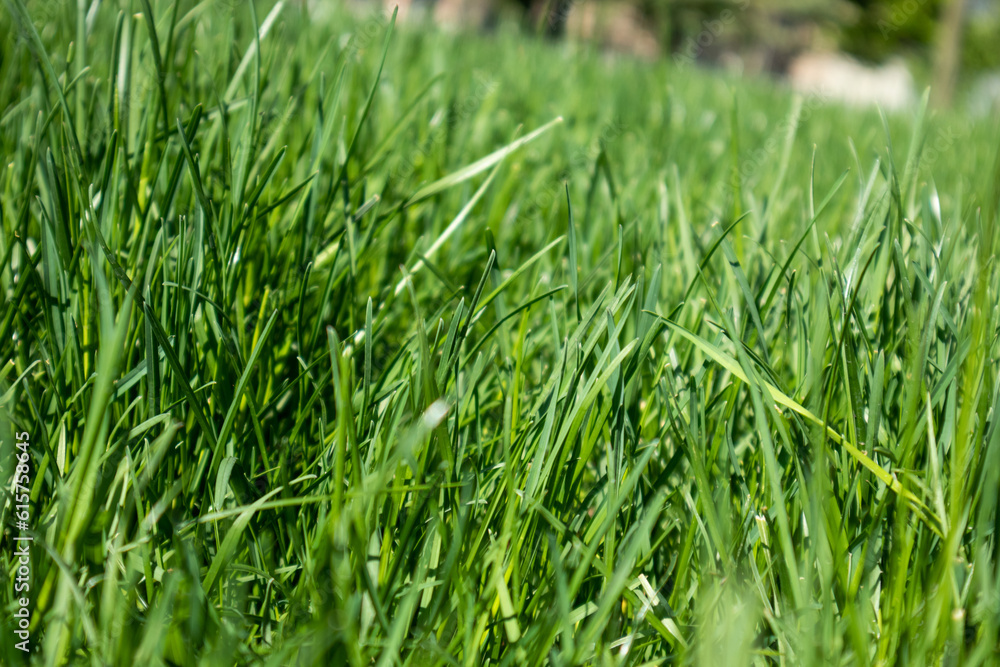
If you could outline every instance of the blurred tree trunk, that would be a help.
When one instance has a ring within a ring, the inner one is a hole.
[[[950,106],[953,101],[960,66],[963,38],[964,18],[967,0],[947,0],[944,4],[942,17],[938,30],[934,67],[934,76],[932,98],[935,104],[940,107]]]
[[[535,26],[536,32],[550,36],[555,37],[564,35],[569,14],[577,0],[521,0],[522,4],[528,5],[528,14]]]

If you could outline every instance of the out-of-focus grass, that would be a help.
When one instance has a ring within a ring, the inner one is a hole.
[[[13,477],[15,431],[31,434],[33,560],[30,592],[35,660],[48,664],[661,664],[991,663],[996,660],[999,589],[995,533],[1000,454],[996,422],[998,169],[996,128],[920,109],[892,119],[791,97],[777,87],[663,65],[614,62],[568,45],[537,43],[503,27],[487,38],[396,28],[391,17],[309,19],[298,3],[200,2],[63,3],[5,0],[0,53],[0,350],[0,473]],[[22,660],[13,638],[13,504],[8,493],[1,513],[5,663]]]

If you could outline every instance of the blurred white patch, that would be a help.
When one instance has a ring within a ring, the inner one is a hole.
[[[789,84],[797,91],[818,96],[825,101],[836,102],[859,107],[878,105],[889,111],[897,111],[915,107],[917,100],[913,78],[909,70],[901,60],[893,60],[881,66],[869,67],[850,57],[837,53],[806,53],[793,60],[788,71]]]
[[[423,416],[424,425],[429,429],[433,429],[437,427],[448,413],[449,408],[447,403],[442,399],[438,399],[428,407]]]

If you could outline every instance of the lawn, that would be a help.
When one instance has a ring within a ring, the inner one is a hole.
[[[1000,133],[996,124],[922,106],[892,117],[673,62],[642,63],[530,37],[504,24],[488,35],[453,35],[396,24],[391,15],[307,17],[300,2],[4,0],[0,21],[0,413],[2,663],[113,665],[630,665],[995,664],[1000,658],[998,303]]]

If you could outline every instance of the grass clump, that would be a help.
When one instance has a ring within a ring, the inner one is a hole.
[[[996,534],[1000,441],[997,430],[997,132],[946,113],[887,118],[791,97],[773,87],[662,65],[610,62],[568,46],[541,45],[502,28],[489,39],[396,29],[390,16],[314,22],[293,2],[166,2],[53,6],[29,0],[6,0],[0,65],[2,168],[0,437],[4,482],[13,477],[15,432],[31,434],[31,629],[36,662],[51,664],[782,664],[991,663],[997,660],[1000,587]],[[5,633],[14,625],[13,495],[2,509]],[[6,639],[4,662],[25,659]]]

